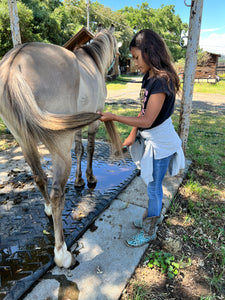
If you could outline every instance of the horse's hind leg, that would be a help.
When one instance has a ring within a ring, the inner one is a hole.
[[[54,227],[55,243],[54,253],[55,255],[55,261],[58,266],[67,268],[75,264],[75,260],[71,253],[67,251],[67,247],[64,238],[62,218],[62,213],[64,208],[65,198],[65,186],[69,177],[71,170],[72,159],[71,158],[71,149],[74,135],[68,136],[63,137],[57,137],[57,144],[61,150],[62,157],[57,153],[51,153],[52,155],[53,176],[52,185],[50,196],[52,207],[52,214]]]
[[[93,170],[92,165],[93,161],[93,157],[95,146],[95,139],[98,128],[100,123],[98,122],[100,121],[97,121],[88,126],[88,135],[87,154],[87,165],[86,174],[88,185],[88,187],[93,188],[96,186],[97,180],[95,176],[93,174]]]
[[[85,184],[85,183],[82,177],[81,162],[82,157],[84,152],[84,148],[82,144],[82,130],[77,130],[75,134],[75,152],[77,160],[76,176],[74,185],[76,188],[80,188],[84,186]]]
[[[51,216],[52,212],[50,200],[48,192],[47,179],[47,177],[43,170],[41,166],[39,153],[36,145],[32,145],[32,147],[27,147],[23,146],[23,143],[20,143],[24,156],[27,162],[31,168],[33,173],[34,180],[36,184],[43,196],[45,200],[45,213],[49,216]]]

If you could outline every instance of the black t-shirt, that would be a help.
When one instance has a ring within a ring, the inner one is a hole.
[[[150,95],[160,93],[164,93],[166,96],[162,107],[156,119],[153,123],[151,127],[147,128],[139,128],[139,130],[143,130],[153,128],[161,124],[167,119],[171,116],[174,110],[175,98],[175,90],[172,81],[170,81],[170,87],[169,89],[167,81],[165,78],[161,77],[154,77],[148,78],[148,72],[143,78],[142,85],[140,93],[141,107],[141,114],[144,115]]]

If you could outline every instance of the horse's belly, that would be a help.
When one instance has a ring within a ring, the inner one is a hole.
[[[81,79],[78,97],[77,104],[77,108],[78,112],[83,112],[81,111],[90,112],[95,112],[103,109],[106,97],[106,90],[105,83],[103,83],[97,80],[93,80],[93,79],[88,82],[87,81],[85,82]]]

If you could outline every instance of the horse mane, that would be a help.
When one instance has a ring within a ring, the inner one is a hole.
[[[116,45],[116,42],[114,37],[108,30],[104,29],[97,33],[95,37],[91,43],[87,45],[83,45],[79,48],[82,48],[93,60],[97,66],[101,74],[105,74],[113,59],[114,53],[114,49]],[[75,52],[76,54],[76,51],[80,49],[78,48]]]

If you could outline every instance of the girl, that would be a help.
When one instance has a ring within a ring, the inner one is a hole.
[[[129,135],[124,141],[123,146],[130,146],[131,156],[136,160],[133,153],[142,151],[136,148],[142,138],[144,145],[144,150],[141,154],[140,167],[141,165],[141,177],[146,182],[149,201],[148,208],[142,219],[134,222],[135,227],[140,229],[137,233],[126,240],[127,245],[133,247],[141,246],[150,241],[156,238],[157,225],[161,222],[160,216],[161,212],[163,195],[162,183],[168,167],[171,175],[176,175],[179,171],[179,169],[184,168],[185,162],[184,155],[181,146],[181,141],[172,125],[171,116],[174,110],[175,96],[179,89],[179,79],[172,65],[169,52],[163,40],[158,34],[151,30],[147,29],[143,29],[135,35],[130,44],[130,50],[136,66],[144,75],[140,92],[141,104],[141,110],[137,117],[132,117],[120,116],[107,112],[101,112],[101,121],[114,120],[129,125],[133,127]],[[137,136],[139,141],[137,142]]]

